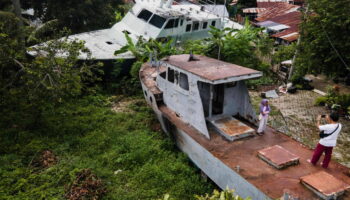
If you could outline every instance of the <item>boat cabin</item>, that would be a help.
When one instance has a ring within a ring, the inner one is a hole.
[[[122,30],[122,32],[127,33],[135,42],[140,35],[146,39],[155,38],[160,40],[164,40],[170,37],[175,39],[177,41],[182,41],[190,38],[194,38],[198,39],[208,37],[209,35],[210,25],[221,29],[223,25],[222,19],[218,16],[208,12],[196,5],[183,5],[169,6],[161,4],[151,4],[139,0],[130,11],[126,15],[121,22],[114,25],[111,29],[118,30]]]
[[[258,71],[199,55],[193,56],[185,54],[171,56],[161,64],[156,80],[157,87],[162,91],[162,102],[170,109],[174,111],[184,121],[191,125],[208,138],[210,138],[208,128],[208,126],[212,126],[229,140],[235,140],[238,136],[236,132],[238,126],[242,134],[243,132],[250,133],[255,131],[232,116],[236,116],[251,123],[257,123],[256,115],[251,104],[248,92],[244,80],[260,77],[262,73]]]

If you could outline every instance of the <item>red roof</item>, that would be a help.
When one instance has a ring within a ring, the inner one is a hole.
[[[256,18],[257,22],[258,20],[259,22],[268,20],[273,21],[271,19],[278,16],[287,14],[294,11],[297,11],[298,8],[300,8],[300,6],[298,6],[286,3],[274,3],[276,4],[272,7],[268,7],[265,11],[258,14],[258,18]]]

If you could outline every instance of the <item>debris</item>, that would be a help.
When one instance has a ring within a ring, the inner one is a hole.
[[[267,91],[265,95],[267,99],[268,98],[278,98],[279,97],[275,90],[269,90],[271,91]]]
[[[124,170],[119,169],[115,171],[114,170],[114,175],[116,175],[123,171]]]
[[[319,94],[323,96],[326,96],[326,93],[317,89],[313,89],[314,92]]]
[[[281,85],[283,86],[280,86],[278,90],[280,92],[278,93],[286,94],[287,92],[287,86],[285,85]]]
[[[54,155],[52,151],[48,150],[45,150],[41,152],[40,156],[34,159],[30,164],[33,167],[39,169],[48,168],[56,164],[58,159],[57,160],[57,156]]]
[[[65,195],[65,198],[71,200],[80,200],[87,199],[96,200],[101,199],[101,198],[107,191],[101,179],[99,179],[96,175],[92,173],[90,169],[83,169],[82,171],[76,174],[76,178],[72,184],[69,187]]]

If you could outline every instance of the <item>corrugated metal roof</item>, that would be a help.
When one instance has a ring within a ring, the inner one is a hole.
[[[189,61],[189,54],[183,54],[181,55],[174,55],[170,56],[166,62],[181,69],[208,80],[213,81],[221,80],[236,77],[241,77],[246,76],[257,77],[262,75],[262,73],[258,71],[248,68],[233,64],[225,62],[215,59],[204,56],[199,55],[195,55],[196,60]]]
[[[297,28],[298,26],[301,22],[301,13],[298,11],[293,11],[295,12],[291,12],[281,15],[267,19],[267,20],[282,24],[288,25],[288,26],[292,27],[296,26]]]
[[[286,3],[277,3],[279,4],[275,4],[273,7],[269,7],[263,12],[259,13],[257,18],[254,20],[258,21],[262,21],[269,20],[272,18],[289,13],[295,11],[296,11],[301,7],[299,6],[298,6]]]
[[[288,29],[286,30],[281,32],[273,35],[270,37],[279,38],[285,40],[289,42],[291,42],[295,41],[299,38],[300,34],[295,30],[297,29]]]
[[[260,13],[266,10],[266,8],[244,8],[246,9],[242,9],[243,13]]]

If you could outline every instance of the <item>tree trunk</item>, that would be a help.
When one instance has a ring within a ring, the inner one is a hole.
[[[22,30],[23,26],[22,16],[21,13],[21,9],[20,0],[11,0],[14,8],[14,12],[16,16],[18,19],[18,24],[17,22],[18,29]],[[22,33],[20,38],[21,40],[21,42],[24,46],[24,38]]]
[[[14,12],[16,16],[17,16],[19,20],[18,24],[19,28],[22,28],[23,24],[21,13],[21,8],[20,1],[18,0],[12,0],[12,3],[14,8]]]

